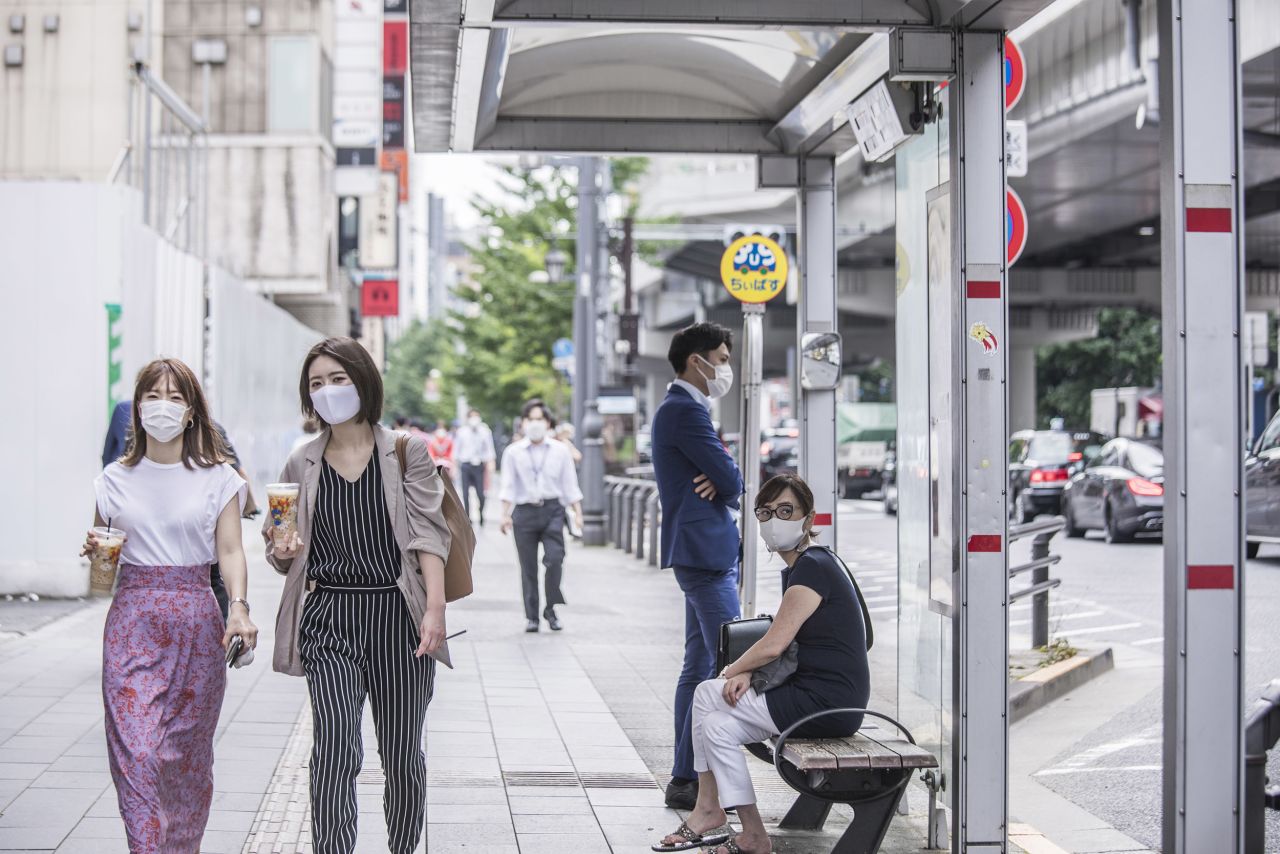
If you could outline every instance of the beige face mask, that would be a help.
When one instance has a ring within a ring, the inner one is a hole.
[[[760,535],[770,552],[789,551],[794,550],[803,540],[805,536],[804,524],[805,519],[782,520],[774,517],[760,524]]]

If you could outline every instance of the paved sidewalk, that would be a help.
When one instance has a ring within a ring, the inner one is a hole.
[[[557,852],[639,854],[681,820],[662,805],[672,743],[671,702],[683,638],[683,601],[672,577],[611,549],[571,548],[566,569],[565,632],[525,635],[514,546],[491,526],[480,535],[474,596],[449,608],[450,631],[468,630],[452,643],[457,670],[441,672],[428,721],[429,782],[427,851],[433,854],[479,851],[496,854]],[[0,641],[0,851],[114,852],[126,850],[105,757],[99,679],[103,601],[25,636]],[[262,655],[249,669],[232,672],[217,743],[214,808],[203,848],[205,854],[310,851],[306,768],[311,740],[304,681],[270,672],[269,653],[280,580],[266,565],[249,532],[251,598],[262,633]],[[381,811],[381,773],[366,713],[366,763],[360,779],[361,822],[358,852],[387,850]],[[920,851],[924,846],[922,790],[913,788],[909,804],[917,814],[894,821],[884,852]],[[752,761],[763,813],[776,823],[793,797],[769,766]],[[826,852],[849,817],[837,810],[826,834],[777,834],[774,845],[781,852]],[[872,655],[876,673],[894,661],[893,632],[885,631]],[[891,672],[877,686],[881,708],[894,691]],[[762,608],[769,604],[769,584],[762,583]],[[762,582],[777,569],[762,569]]]

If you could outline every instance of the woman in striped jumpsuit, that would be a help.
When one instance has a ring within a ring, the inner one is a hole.
[[[362,764],[361,720],[366,694],[370,700],[386,785],[384,807],[391,853],[411,854],[421,838],[425,821],[426,769],[421,737],[434,684],[435,654],[445,645],[444,560],[448,556],[449,532],[441,512],[444,488],[422,442],[409,443],[403,473],[395,451],[396,435],[378,425],[382,402],[381,378],[364,348],[350,339],[330,339],[314,347],[304,362],[300,391],[305,415],[318,415],[330,428],[293,454],[280,480],[300,484],[297,533],[277,539],[270,518],[265,529],[273,565],[288,575],[277,623],[276,670],[307,677],[314,722],[314,743],[310,766],[313,839],[315,854],[350,854],[356,844],[356,779]]]

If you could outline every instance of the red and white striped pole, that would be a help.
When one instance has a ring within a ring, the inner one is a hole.
[[[1164,853],[1169,854],[1239,854],[1243,849],[1243,526],[1244,370],[1241,334],[1243,314],[1240,76],[1235,2],[1231,0],[1161,0],[1159,7],[1161,126],[1162,245],[1166,484],[1165,491]]]

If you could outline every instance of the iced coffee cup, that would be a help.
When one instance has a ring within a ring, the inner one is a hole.
[[[94,596],[110,596],[114,588],[120,555],[125,536],[123,531],[109,527],[94,527],[92,532],[97,545],[90,554],[90,590]]]
[[[275,542],[280,542],[297,530],[297,505],[299,494],[299,484],[295,483],[269,484],[266,488]]]

